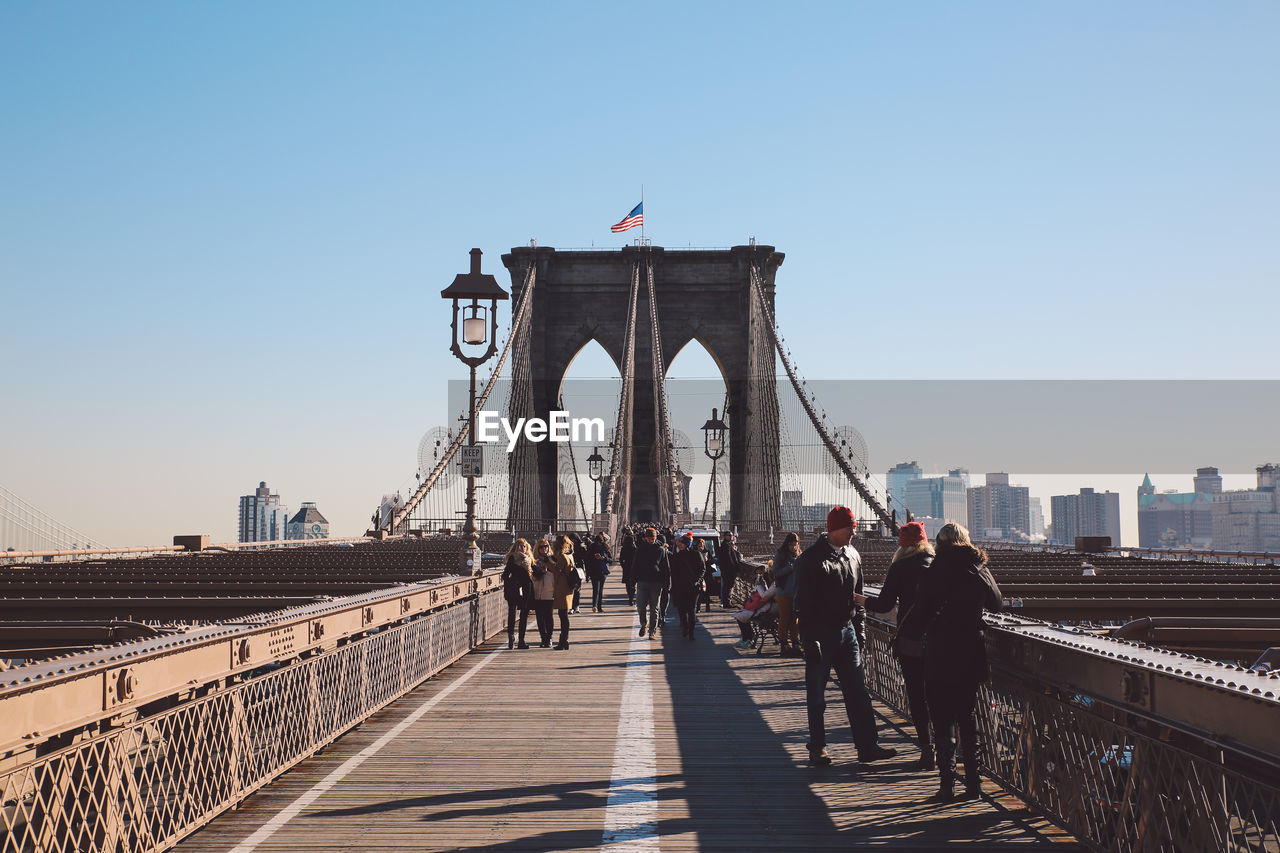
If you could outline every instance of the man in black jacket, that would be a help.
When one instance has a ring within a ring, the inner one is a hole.
[[[740,553],[736,547],[736,535],[726,530],[722,534],[717,556],[719,567],[721,571],[721,584],[720,597],[722,607],[731,608],[730,595],[735,582],[741,571],[743,562]]]
[[[658,531],[651,526],[644,530],[644,539],[637,546],[632,562],[632,570],[636,585],[636,598],[640,625],[639,636],[654,638],[658,623],[660,598],[664,589],[669,588],[670,578],[670,564],[667,549],[658,542]]]
[[[862,583],[860,556],[850,545],[856,523],[850,509],[838,505],[829,512],[827,521],[828,533],[822,536],[798,558],[795,604],[805,659],[806,692],[810,738],[808,744],[811,765],[829,765],[832,761],[826,750],[825,721],[825,691],[832,666],[836,669],[860,763],[866,763],[894,756],[895,750],[878,746],[875,719],[861,664],[861,649],[865,647],[863,624],[864,614],[855,603],[855,595],[861,595]]]

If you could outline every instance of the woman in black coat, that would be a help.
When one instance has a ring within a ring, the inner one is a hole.
[[[693,547],[693,536],[687,532],[684,536],[675,540],[676,552],[671,561],[671,598],[679,614],[681,624],[682,634],[690,640],[694,639],[697,605],[706,568],[704,555]]]
[[[603,591],[605,582],[609,573],[608,564],[612,558],[608,543],[608,536],[607,532],[601,532],[593,539],[589,540],[587,547],[588,554],[585,569],[588,579],[592,585],[592,612],[603,613]]]
[[[509,649],[516,648],[515,625],[517,610],[519,615],[518,632],[518,648],[523,649],[529,648],[525,641],[529,610],[533,603],[534,593],[532,573],[532,551],[528,542],[521,537],[513,543],[506,557],[502,576],[504,597],[508,605],[507,630]]]
[[[899,546],[894,554],[880,596],[866,596],[865,606],[871,612],[885,613],[897,606],[897,627],[892,645],[903,676],[912,722],[916,730],[921,757],[918,767],[923,770],[933,770],[936,765],[924,681],[923,642],[924,625],[922,613],[915,606],[921,579],[934,559],[934,549],[928,542],[922,522],[911,521],[902,525],[899,532]]]
[[[976,699],[979,685],[990,677],[983,634],[983,610],[1000,610],[1002,596],[987,565],[987,554],[972,544],[967,530],[957,523],[948,523],[937,533],[935,558],[921,579],[916,604],[924,626],[923,655],[926,701],[935,736],[941,785],[933,800],[947,802],[954,798],[955,746],[951,729],[953,723],[958,728],[965,773],[965,797],[978,797],[982,785],[977,765]]]

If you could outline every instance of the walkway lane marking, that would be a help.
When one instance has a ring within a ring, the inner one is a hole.
[[[651,671],[657,656],[650,640],[637,636],[638,618],[634,618],[627,666],[625,672],[614,759],[605,815],[602,850],[611,853],[660,850],[657,815],[657,767],[654,734],[654,713]]]
[[[463,684],[498,655],[502,650],[498,649],[483,657],[465,673],[419,707],[375,741],[345,762],[269,820],[233,849],[229,853],[250,853],[322,795],[341,781],[344,777],[382,749]]]

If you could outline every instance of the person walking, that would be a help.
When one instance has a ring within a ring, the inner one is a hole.
[[[608,564],[612,558],[608,544],[608,534],[602,531],[593,539],[589,543],[587,549],[588,554],[586,566],[586,574],[592,586],[592,611],[598,613],[603,613],[603,604],[604,584],[609,573]]]
[[[587,581],[585,569],[587,562],[587,554],[585,546],[580,535],[575,532],[567,535],[572,545],[572,555],[575,568],[579,575],[580,582],[575,585],[573,591],[570,613],[575,614],[579,613],[582,586]]]
[[[778,628],[781,657],[798,657],[802,655],[795,615],[794,602],[796,583],[795,566],[801,552],[798,534],[789,531],[774,558],[772,567],[776,589],[775,599],[778,610]]]
[[[913,609],[920,609],[923,626],[923,661],[925,697],[936,740],[940,788],[931,800],[949,803],[954,797],[956,745],[952,733],[953,724],[958,729],[965,772],[965,798],[974,798],[981,794],[981,780],[978,765],[975,710],[979,685],[990,678],[983,633],[983,610],[999,611],[1002,602],[1001,593],[989,569],[986,552],[972,544],[967,528],[953,521],[943,526],[936,537],[936,556],[922,575]]]
[[[694,546],[703,557],[703,561],[707,566],[707,574],[703,574],[703,591],[698,599],[700,605],[706,607],[708,613],[712,611],[712,596],[719,598],[719,568],[716,564],[716,550],[707,547],[707,540],[700,537],[694,541]]]
[[[670,587],[671,577],[669,573],[660,592],[659,604],[660,622],[665,623],[670,621],[671,591]],[[670,562],[674,556],[675,549],[674,538],[669,533],[667,529],[659,530],[659,545],[666,553]]]
[[[722,534],[717,561],[721,572],[720,585],[720,598],[722,607],[727,608],[731,607],[730,599],[735,582],[741,571],[743,562],[739,551],[736,546],[736,537],[733,533],[726,531]]]
[[[515,632],[517,613],[519,617],[518,626],[518,648],[523,649],[529,648],[526,642],[526,632],[529,613],[534,597],[534,585],[532,573],[533,556],[531,547],[526,539],[518,538],[507,553],[502,576],[504,597],[508,605],[507,625],[508,649],[516,648]]]
[[[532,575],[534,586],[534,610],[542,648],[550,648],[553,631],[553,610],[556,583],[551,556],[551,543],[545,539],[540,539],[536,547]]]
[[[622,536],[619,553],[619,560],[624,586],[626,590],[628,601],[628,606],[635,606],[636,587],[632,563],[636,548],[636,539],[631,529],[626,529]]]
[[[558,642],[553,648],[557,650],[567,650],[569,646],[569,613],[571,609],[575,590],[581,585],[574,561],[574,543],[567,535],[561,534],[552,550],[551,567],[555,582],[554,605],[558,612],[560,631]]]
[[[864,646],[862,616],[853,597],[861,592],[863,582],[859,554],[850,544],[856,523],[851,510],[838,505],[828,512],[826,532],[799,557],[797,568],[798,577],[795,604],[803,647],[809,732],[808,750],[810,763],[816,766],[832,764],[832,760],[826,749],[825,714],[825,692],[832,667],[836,671],[859,760],[865,763],[892,757],[897,751],[878,745],[875,719],[869,694],[866,689],[860,655]]]
[[[692,533],[686,533],[676,540],[677,551],[671,560],[671,597],[679,615],[682,635],[693,641],[696,619],[696,610],[706,568],[703,554],[694,549]]]
[[[666,549],[658,543],[658,533],[655,527],[645,528],[643,541],[637,546],[633,561],[633,569],[636,585],[636,598],[640,625],[639,636],[654,638],[657,628],[659,613],[659,606],[662,590],[669,584],[670,564]]]
[[[916,605],[918,589],[934,558],[934,548],[929,543],[922,522],[912,521],[901,525],[898,540],[899,546],[893,556],[880,595],[865,597],[865,606],[869,611],[883,613],[897,607],[897,625],[891,646],[898,660],[905,686],[910,714],[921,752],[919,770],[933,770],[936,766],[929,712],[925,694],[923,651],[923,613]]]

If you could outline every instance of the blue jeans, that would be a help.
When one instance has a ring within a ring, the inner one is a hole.
[[[809,730],[809,749],[816,751],[826,746],[824,717],[826,706],[825,691],[831,669],[835,668],[839,681],[855,745],[860,750],[876,745],[876,725],[870,697],[866,690],[857,638],[851,625],[840,628],[806,632],[803,638],[805,666],[805,675]]]

